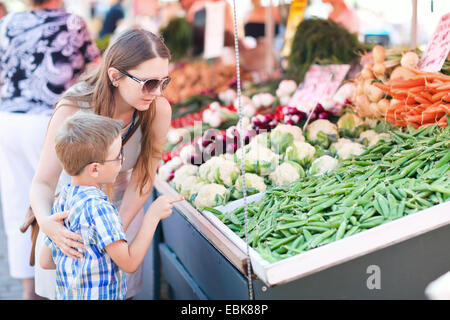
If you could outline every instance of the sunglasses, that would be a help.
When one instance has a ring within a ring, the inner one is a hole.
[[[161,92],[165,90],[169,84],[172,78],[168,77],[164,77],[163,79],[154,79],[142,80],[121,69],[118,69],[122,74],[128,77],[141,84],[142,86],[142,91],[144,94],[148,94],[153,92],[154,91],[159,87],[160,87]]]

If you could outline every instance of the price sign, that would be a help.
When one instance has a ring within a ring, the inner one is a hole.
[[[303,21],[306,8],[308,0],[293,0],[291,3],[289,13],[286,29],[285,36],[285,40],[283,48],[281,52],[281,56],[286,57],[290,55],[292,44],[293,39],[298,25]]]
[[[428,72],[436,72],[440,71],[445,61],[450,50],[450,12],[441,17],[437,27],[420,60],[418,66],[420,70]]]
[[[205,5],[206,12],[205,35],[204,58],[207,59],[219,57],[223,52],[224,45],[225,23],[225,4],[224,0],[219,2],[206,2]]]
[[[328,65],[324,66],[316,65],[312,65],[306,74],[303,82],[301,83],[289,102],[289,106],[305,109],[304,111],[308,111],[321,101],[332,98],[335,93],[344,79],[350,68],[350,65],[346,64],[344,65]]]

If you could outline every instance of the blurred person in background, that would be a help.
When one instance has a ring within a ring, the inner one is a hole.
[[[0,2],[0,18],[5,17],[3,16],[7,15],[8,11],[7,13],[7,9],[3,2]]]
[[[89,63],[99,60],[99,51],[91,39],[84,21],[80,17],[61,10],[63,0],[29,0],[29,11],[10,13],[0,20],[0,81],[1,85],[0,122],[0,184],[2,211],[7,238],[8,258],[10,275],[14,278],[22,279],[23,289],[23,299],[32,299],[39,298],[34,291],[34,267],[30,266],[31,241],[29,232],[21,233],[19,229],[24,220],[27,209],[30,205],[29,198],[30,185],[38,163],[48,123],[54,106],[61,94],[73,84]]]
[[[103,26],[99,34],[100,39],[101,38],[107,35],[113,34],[121,20],[123,19],[125,15],[123,6],[122,5],[123,0],[111,0],[109,1],[111,6],[106,15],[103,24]]]
[[[204,49],[204,39],[206,20],[206,10],[205,8],[207,0],[180,0],[181,5],[186,14],[186,20],[193,26],[193,54],[198,55],[202,54]],[[225,1],[225,25],[224,46],[234,46],[234,33],[233,8],[229,2]],[[224,0],[211,0],[211,2],[220,2]]]
[[[349,32],[354,33],[359,33],[360,27],[359,19],[357,15],[356,11],[346,5],[344,0],[322,0],[323,3],[329,3],[333,8],[328,17],[330,19],[335,22],[343,25]]]
[[[250,36],[256,39],[260,38],[265,36],[266,11],[266,7],[261,5],[261,0],[252,0],[253,8],[244,26],[245,30],[245,36]],[[276,36],[279,31],[279,24],[281,23],[281,19],[278,7],[272,7],[272,15],[274,23],[274,35]]]

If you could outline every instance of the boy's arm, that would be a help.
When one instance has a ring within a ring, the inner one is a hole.
[[[146,254],[149,248],[157,226],[160,220],[156,215],[146,214],[140,230],[130,245],[124,240],[114,242],[105,247],[107,253],[118,266],[121,269],[127,273],[134,273],[139,267],[143,261]]]
[[[39,259],[39,263],[41,268],[44,269],[56,269],[56,266],[53,260],[51,250],[48,246],[44,245],[43,245],[40,252]]]

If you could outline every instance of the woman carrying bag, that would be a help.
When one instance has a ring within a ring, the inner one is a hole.
[[[96,60],[101,55],[90,37],[84,21],[79,17],[61,10],[62,0],[32,0],[29,11],[8,14],[0,20],[0,81],[1,85],[0,122],[0,184],[2,211],[6,232],[10,275],[14,278],[22,279],[24,300],[38,298],[34,293],[34,268],[29,264],[31,245],[29,232],[22,234],[19,229],[29,206],[29,193],[31,182],[37,166],[48,122],[54,106],[61,94],[74,83],[79,75],[86,69],[87,64]]]

